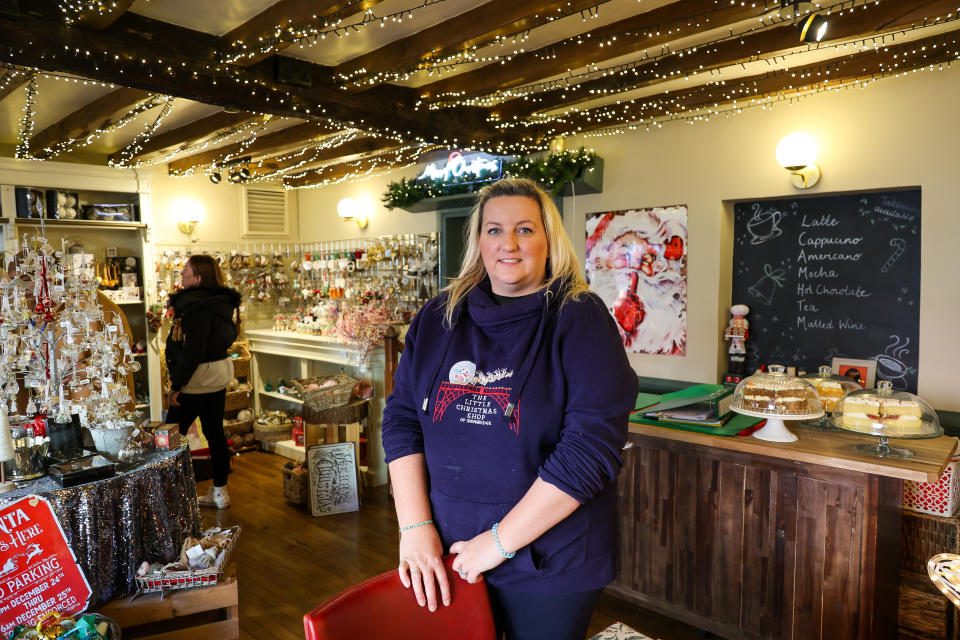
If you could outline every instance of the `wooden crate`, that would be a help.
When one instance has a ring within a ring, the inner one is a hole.
[[[107,602],[95,610],[115,620],[121,628],[123,640],[189,640],[197,638],[208,640],[235,640],[239,638],[238,584],[235,565],[232,561],[224,571],[224,576],[216,586],[194,589],[145,594],[131,600],[125,597]]]
[[[924,570],[923,574],[905,571],[901,573],[899,600],[899,630],[898,637],[904,640],[957,640],[960,622],[957,609],[933,584]]]
[[[901,570],[910,572],[926,574],[927,561],[935,555],[941,553],[960,553],[960,516],[945,517],[904,510],[902,524]]]

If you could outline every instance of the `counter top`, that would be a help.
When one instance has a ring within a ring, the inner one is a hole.
[[[936,482],[958,448],[958,438],[945,436],[932,439],[890,439],[890,444],[907,448],[915,453],[911,458],[885,458],[866,456],[853,447],[859,444],[876,444],[878,438],[841,431],[822,431],[810,429],[788,421],[786,426],[798,436],[798,440],[790,443],[770,442],[751,437],[722,436],[630,423],[629,434],[654,437],[781,459],[919,482]]]

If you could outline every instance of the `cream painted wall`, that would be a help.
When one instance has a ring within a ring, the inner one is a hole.
[[[197,246],[215,247],[252,243],[269,245],[271,239],[253,239],[244,237],[241,223],[242,187],[224,182],[213,184],[205,175],[183,178],[168,177],[165,166],[140,171],[141,176],[149,180],[152,191],[151,198],[154,222],[152,230],[153,243],[187,245],[191,244],[190,238],[177,228],[178,215],[187,202],[199,203],[205,212],[205,220],[196,227]],[[288,202],[291,212],[291,232],[286,241],[295,242],[300,236],[297,220],[297,195],[288,191]]]
[[[326,240],[341,240],[359,238],[374,238],[378,236],[408,233],[430,232],[436,230],[436,217],[435,212],[411,213],[398,209],[390,211],[382,206],[381,199],[390,181],[415,175],[415,170],[412,166],[406,170],[350,184],[341,184],[315,189],[301,189],[297,191],[301,221],[301,238],[307,242]],[[346,197],[367,200],[372,209],[367,228],[362,230],[354,223],[341,220],[336,211],[337,202]]]
[[[688,354],[684,357],[633,355],[631,361],[638,375],[694,381],[715,381],[726,365],[725,349],[720,336],[729,314],[732,260],[732,202],[738,200],[798,195],[785,171],[775,162],[774,149],[782,136],[794,130],[806,130],[818,139],[823,177],[809,195],[910,186],[922,187],[922,278],[919,394],[939,409],[960,410],[960,394],[955,393],[960,347],[957,328],[960,315],[960,247],[960,223],[956,221],[960,189],[957,155],[960,144],[960,127],[955,120],[960,91],[960,69],[909,74],[903,78],[881,80],[864,89],[845,90],[805,98],[792,106],[782,103],[769,110],[753,108],[731,117],[722,116],[691,125],[681,122],[664,124],[663,129],[583,140],[605,159],[604,193],[563,199],[565,219],[582,261],[585,213],[675,203],[689,206]],[[388,181],[414,175],[412,168],[381,178],[298,193],[303,219],[301,230],[304,241],[435,230],[434,213],[386,212],[378,203]],[[369,228],[363,233],[337,218],[335,207],[341,197],[367,195],[377,204]],[[571,138],[566,148],[576,148],[582,142]]]

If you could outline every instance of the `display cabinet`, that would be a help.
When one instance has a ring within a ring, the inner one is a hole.
[[[386,483],[386,469],[380,436],[380,425],[385,399],[384,376],[384,351],[382,346],[371,355],[362,371],[359,362],[359,353],[350,346],[331,338],[283,331],[263,330],[251,330],[245,332],[251,354],[251,379],[253,387],[254,409],[256,415],[271,409],[282,409],[299,413],[303,404],[299,398],[273,391],[264,391],[264,384],[268,380],[275,386],[279,381],[335,374],[342,370],[351,377],[370,379],[375,393],[371,400],[365,429],[368,443],[368,465],[365,471],[370,486]]]
[[[145,269],[154,263],[149,233],[152,215],[149,183],[139,179],[133,171],[72,165],[64,163],[46,163],[42,169],[32,164],[0,159],[0,215],[2,251],[14,253],[25,238],[41,234],[66,253],[92,256],[93,264],[86,258],[74,257],[78,268],[90,269],[92,275],[107,280],[107,288],[116,289],[118,295],[111,295],[124,314],[131,328],[133,347],[141,367],[134,377],[137,407],[150,415],[152,421],[161,417],[158,343],[149,332],[144,313],[153,302],[144,283]],[[136,294],[130,288],[127,295],[119,296],[124,284],[139,287]],[[94,219],[84,219],[85,212]]]

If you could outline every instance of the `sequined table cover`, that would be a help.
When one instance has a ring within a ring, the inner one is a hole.
[[[0,508],[26,495],[40,495],[47,499],[58,518],[67,540],[92,589],[90,607],[136,590],[136,570],[144,560],[170,562],[178,557],[183,539],[200,533],[200,516],[190,452],[185,446],[174,450],[152,452],[142,464],[130,471],[111,478],[62,489],[48,476],[22,484],[12,492],[0,496]]]

